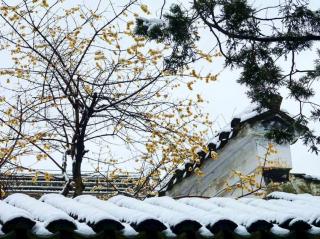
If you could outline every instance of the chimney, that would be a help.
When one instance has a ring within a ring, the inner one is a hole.
[[[282,99],[283,99],[281,95],[277,94],[271,94],[269,99],[267,100],[266,104],[269,109],[273,111],[280,111],[281,103],[282,103]]]

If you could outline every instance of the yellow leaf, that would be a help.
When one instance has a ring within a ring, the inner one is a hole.
[[[51,146],[48,144],[44,144],[44,149],[46,150],[50,150]]]
[[[46,172],[44,176],[45,181],[49,182],[50,180],[51,182],[52,176],[48,173]]]
[[[11,116],[13,111],[13,109],[12,108],[8,108],[4,113],[9,116]]]
[[[0,97],[0,104],[4,103],[6,99],[5,97]]]
[[[37,171],[34,176],[32,178],[32,182],[35,183],[37,182],[39,173]]]
[[[146,14],[150,14],[150,12],[147,5],[143,4],[141,4],[140,9],[141,7],[142,11],[146,13]]]
[[[1,187],[0,190],[0,195],[2,199],[4,197],[6,193],[5,192]]]
[[[193,90],[192,86],[194,82],[192,81],[191,81],[187,83],[187,86],[189,90]]]
[[[195,174],[198,176],[204,176],[205,174],[200,170],[201,169],[197,167],[197,168],[194,169]]]
[[[211,151],[210,154],[212,160],[217,160],[218,159],[218,155],[215,151]]]
[[[92,95],[93,90],[91,89],[93,88],[88,85],[84,85],[84,89],[85,91],[88,95]]]
[[[49,5],[47,1],[48,0],[42,0],[42,4],[41,5],[46,8],[50,7],[49,6]]]

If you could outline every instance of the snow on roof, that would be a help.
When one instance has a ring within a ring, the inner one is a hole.
[[[10,205],[2,201],[0,201],[0,211],[2,212],[0,215],[0,223],[3,224],[4,224],[16,218],[17,217],[23,217],[31,220],[32,217],[28,212],[16,207]]]
[[[273,192],[268,195],[268,198],[279,199],[283,199],[289,201],[305,201],[306,203],[310,203],[310,201],[317,202],[319,203],[320,201],[320,197],[318,196],[314,196],[310,194],[294,194],[283,192]]]
[[[238,199],[213,197],[209,199],[194,197],[175,199],[168,197],[157,197],[140,200],[124,196],[116,196],[106,200],[101,200],[87,195],[78,197],[74,199],[68,198],[55,194],[44,195],[40,200],[35,199],[23,194],[13,194],[0,202],[0,236],[16,230],[24,230],[36,236],[51,238],[60,230],[52,230],[52,226],[48,228],[48,221],[61,220],[74,223],[74,227],[67,229],[83,238],[87,238],[112,231],[118,231],[124,238],[137,236],[140,232],[160,232],[163,236],[174,238],[182,233],[196,233],[204,237],[211,237],[223,231],[228,231],[247,238],[254,237],[255,232],[262,231],[284,238],[291,235],[293,231],[320,236],[320,198],[316,196],[276,192],[268,195],[268,200],[264,199],[246,198]],[[110,227],[109,223],[116,221],[121,227]],[[108,223],[103,226],[96,225],[106,219]],[[67,228],[60,227],[61,231]]]
[[[290,206],[288,207],[291,207],[287,209],[288,212],[294,214],[298,213],[307,221],[311,224],[316,226],[320,226],[320,197],[318,196],[313,196],[309,194],[293,194],[282,192],[274,192],[268,195],[268,197],[270,202],[279,207],[283,207],[285,204]]]
[[[264,108],[259,108],[258,104],[253,104],[249,106],[240,113],[233,116],[235,117],[232,118],[237,118],[241,119],[241,122],[243,122],[247,120],[255,117],[258,116],[258,115],[268,111],[268,109]]]
[[[294,172],[290,174],[296,177],[304,178],[304,179],[313,181],[318,182],[320,181],[320,176],[318,175],[313,175],[301,173],[297,173]]]
[[[264,217],[257,217],[254,213],[250,213],[243,209],[245,205],[240,205],[237,201],[233,199],[227,200],[228,204],[218,204],[214,202],[216,201],[211,201],[211,199],[189,198],[185,198],[180,200],[189,205],[200,208],[209,212],[210,214],[219,215],[229,219],[238,224],[243,226],[250,232],[258,231],[263,227],[271,228],[272,224],[266,221]],[[229,204],[230,202],[231,206],[225,206]],[[235,208],[236,208],[237,212],[235,215]],[[228,197],[224,199],[229,199]],[[211,198],[214,199],[216,198]]]
[[[148,202],[120,195],[108,199],[119,206],[128,208],[141,211],[152,215],[157,218],[164,223],[169,225],[170,229],[175,233],[179,233],[181,227],[185,227],[196,228],[197,231],[201,226],[201,224],[194,220],[187,214],[174,211],[164,208],[159,207],[148,203]]]
[[[104,212],[106,212],[118,219],[119,221],[124,222],[129,224],[133,227],[138,231],[142,231],[151,223],[161,228],[166,229],[165,225],[162,223],[155,217],[148,213],[128,208],[119,206],[109,201],[100,200],[93,196],[89,195],[83,195],[75,198],[76,201],[98,208]]]
[[[54,234],[46,229],[43,222],[37,221],[35,225],[34,225],[32,229],[32,233],[37,236],[43,236],[48,237],[54,235]]]
[[[96,234],[92,228],[93,227],[88,226],[86,223],[81,223],[78,221],[76,221],[77,228],[78,229],[74,231],[81,235],[92,236],[94,236]]]
[[[305,222],[306,218],[302,217],[301,213],[295,214],[290,213],[286,206],[285,207],[279,206],[269,201],[264,200],[260,199],[256,199],[252,198],[248,199],[244,198],[239,200],[242,203],[251,206],[252,209],[259,209],[258,211],[256,210],[256,212],[264,214],[268,221],[278,223],[281,227],[285,228],[289,228],[294,226],[294,222],[298,219],[301,223]],[[287,205],[291,205],[289,201]],[[295,216],[299,214],[299,217]]]
[[[122,223],[122,224],[124,227],[124,229],[122,229],[122,234],[125,238],[126,237],[132,238],[133,236],[137,236],[139,233],[131,227],[131,225],[127,223]]]
[[[102,227],[113,227],[118,230],[120,230],[124,228],[118,220],[107,212],[104,212],[90,205],[81,203],[70,198],[65,197],[59,194],[46,194],[40,198],[40,200],[55,207],[60,209],[65,212],[72,217],[75,218],[81,222],[85,222],[86,223],[93,228],[94,231],[100,231]]]
[[[13,229],[16,223],[17,223],[16,219],[18,218],[18,220],[23,222],[27,228],[28,227],[30,229],[34,226],[35,222],[36,221],[32,220],[32,216],[27,212],[19,208],[17,208],[6,203],[2,201],[0,201],[0,213],[0,223],[1,227],[0,229],[0,233],[4,232],[2,233],[8,232]]]
[[[22,209],[26,211],[31,215],[33,219],[37,221],[44,222],[44,226],[50,231],[54,231],[59,225],[63,226],[68,225],[68,226],[76,228],[74,219],[69,216],[61,210],[46,203],[40,201],[25,194],[18,193],[10,195],[3,201],[17,208]]]
[[[149,198],[145,200],[147,203],[174,211],[174,212],[178,212],[186,214],[190,217],[198,221],[207,228],[213,233],[215,233],[220,230],[219,226],[222,222],[226,226],[233,230],[237,227],[237,224],[230,219],[224,215],[209,212],[200,208],[193,207],[189,205],[179,201],[175,200],[172,198],[166,196],[164,197],[159,197]]]

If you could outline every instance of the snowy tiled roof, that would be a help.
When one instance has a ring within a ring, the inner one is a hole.
[[[183,165],[180,165],[176,170],[164,188],[161,190],[160,195],[164,195],[166,191],[171,190],[173,186],[192,174],[195,168],[199,167],[206,161],[211,158],[211,151],[218,152],[228,144],[228,142],[237,136],[240,130],[247,124],[253,124],[258,121],[263,121],[278,118],[276,119],[280,120],[285,123],[293,123],[294,119],[286,112],[282,110],[268,109],[260,109],[256,107],[250,107],[244,111],[240,114],[234,117],[228,126],[224,127],[224,129],[216,134],[213,138],[209,140],[207,147],[209,151],[207,154],[203,151],[198,151],[198,155],[200,160],[197,162],[188,162]]]
[[[310,236],[320,236],[320,197],[306,194],[292,194],[280,192],[275,192],[268,195],[267,199],[246,198],[238,199],[214,197],[208,199],[195,197],[175,199],[168,197],[156,197],[140,200],[119,195],[105,201],[89,195],[80,196],[73,199],[56,194],[49,194],[42,196],[39,200],[23,194],[13,194],[0,202],[0,238],[4,238],[13,233],[19,233],[20,238],[27,238],[22,235],[34,235],[30,238],[104,238],[104,234],[111,238],[141,237],[141,235],[150,235],[146,238],[163,238],[167,237],[174,238],[184,234],[188,234],[187,238],[213,238],[217,235],[225,235],[225,238],[256,238],[257,233],[264,238],[290,237],[295,234],[296,238],[306,238]]]
[[[302,178],[306,180],[316,182],[320,182],[320,176],[318,175],[313,175],[302,173],[289,173],[295,177]]]

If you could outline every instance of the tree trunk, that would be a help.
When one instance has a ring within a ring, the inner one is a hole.
[[[73,180],[75,184],[74,185],[74,197],[81,195],[85,187],[82,180],[81,167],[83,157],[85,153],[85,149],[83,140],[79,140],[76,144],[73,158],[72,166]]]
[[[75,124],[76,128],[76,132],[73,138],[73,151],[72,155],[73,163],[72,161],[73,180],[75,184],[74,187],[74,197],[81,195],[85,187],[82,181],[81,168],[82,161],[84,156],[86,152],[84,143],[85,141],[85,136],[86,128],[88,124],[89,120],[93,113],[93,109],[96,103],[97,96],[94,92],[92,101],[90,107],[84,109],[80,120],[80,112],[79,108],[81,108],[79,101],[80,100],[76,100],[75,109],[76,119]]]

